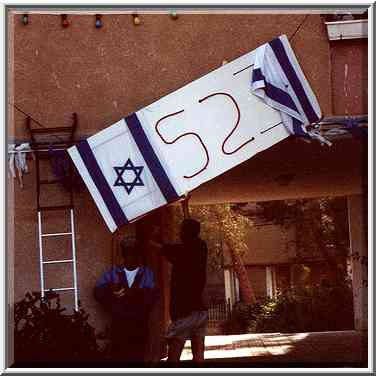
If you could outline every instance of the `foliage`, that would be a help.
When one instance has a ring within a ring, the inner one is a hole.
[[[346,258],[349,252],[349,243],[346,199],[342,197],[328,198],[275,201],[257,203],[259,209],[258,214],[265,222],[269,222],[280,225],[284,228],[289,228],[293,226],[296,230],[296,238],[295,242],[296,254],[295,263],[302,262],[308,259],[323,259],[327,261],[331,269],[333,276],[333,280],[341,282],[346,278]]]
[[[233,307],[230,318],[222,324],[222,330],[225,335],[244,333],[248,332],[249,321],[252,314],[252,310],[257,306],[255,305],[247,305],[243,303],[239,302]]]
[[[312,286],[296,289],[292,289],[284,293],[280,292],[273,298],[268,298],[253,305],[237,307],[230,320],[226,322],[224,328],[226,334],[254,332],[256,333],[273,332],[301,332],[324,331],[349,330],[353,329],[353,311],[352,292],[348,282],[341,285],[328,285]]]
[[[275,201],[260,203],[258,205],[261,209],[260,216],[266,220],[287,227],[294,225],[299,226],[298,247],[303,254],[312,254],[320,253],[322,245],[327,249],[334,248],[344,249],[348,247],[348,229],[346,200],[340,197],[332,198],[328,198],[279,201]]]
[[[67,309],[61,307],[58,294],[49,292],[45,298],[41,298],[40,293],[27,293],[24,299],[15,303],[14,318],[15,325],[14,329],[15,361],[20,362],[30,361],[37,362],[57,362],[88,361],[96,359],[99,349],[96,341],[95,330],[88,322],[88,314],[81,308],[70,315],[62,313]]]
[[[222,269],[223,263],[223,251],[226,245],[231,246],[241,257],[248,249],[246,241],[247,231],[252,224],[252,220],[245,216],[240,215],[232,209],[232,204],[219,204],[217,205],[191,205],[189,209],[191,217],[197,219],[201,224],[201,237],[208,243],[209,254],[208,263],[211,271],[217,271]],[[175,212],[175,219],[179,224],[183,218],[182,212],[179,207]],[[175,237],[179,234],[176,232]]]

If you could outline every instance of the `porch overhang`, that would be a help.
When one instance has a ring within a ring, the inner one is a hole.
[[[358,122],[358,130],[366,128],[367,116],[358,116],[353,118],[337,117],[326,118],[321,124],[332,143],[331,147],[321,145],[317,142],[308,143],[300,139],[291,137],[256,155],[256,156],[215,179],[208,182],[192,192],[191,204],[213,204],[225,202],[249,202],[320,197],[325,196],[344,196],[363,193],[367,185],[367,137],[365,132],[359,136],[352,134],[347,127],[343,125],[344,119]]]

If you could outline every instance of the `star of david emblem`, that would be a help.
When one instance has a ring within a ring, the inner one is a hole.
[[[115,181],[114,186],[123,186],[128,194],[129,195],[132,191],[135,186],[144,186],[144,184],[140,176],[142,172],[144,167],[142,166],[135,166],[129,158],[126,162],[123,167],[115,166],[114,169],[117,175],[117,177]],[[124,181],[123,175],[126,171],[133,171],[134,175],[134,177],[133,181]]]

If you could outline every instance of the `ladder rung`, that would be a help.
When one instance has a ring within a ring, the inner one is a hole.
[[[62,210],[73,209],[73,206],[71,205],[60,205],[58,206],[46,206],[48,207],[43,206],[39,207],[38,211],[47,211]]]
[[[64,233],[51,233],[41,234],[42,237],[48,237],[59,236],[72,235],[72,232],[68,232]]]
[[[55,149],[46,149],[53,145],[58,147],[58,148],[62,148],[65,150],[71,146],[74,145],[74,141],[60,141],[58,142],[46,142],[30,143],[31,149],[33,151],[40,155],[40,153],[46,153],[50,151],[51,150],[53,151],[57,149],[56,147],[53,148]]]
[[[47,261],[43,261],[43,264],[61,263],[66,263],[75,261],[72,259],[67,259],[65,260],[55,260]]]
[[[73,133],[73,132],[75,128],[71,126],[63,126],[61,127],[42,128],[34,128],[30,129],[30,132],[33,134],[55,133]]]
[[[71,288],[55,288],[47,289],[43,290],[46,292],[55,291],[62,291],[71,290],[75,290],[75,288],[73,287]]]
[[[62,182],[62,179],[55,179],[51,180],[40,180],[39,183],[44,185],[45,184],[56,184]]]

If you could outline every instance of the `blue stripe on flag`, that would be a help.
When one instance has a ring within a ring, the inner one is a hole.
[[[298,113],[299,112],[293,100],[289,94],[283,90],[277,87],[266,81],[264,76],[260,68],[253,69],[252,78],[252,82],[264,81],[265,87],[265,93],[268,97],[274,101],[283,105],[293,110]]]
[[[141,153],[153,176],[167,202],[176,201],[179,197],[162,166],[149,141],[136,114],[132,112],[132,114],[126,117],[125,121]]]
[[[307,134],[302,128],[302,122],[293,117],[292,119],[293,121],[293,130],[295,135],[300,136],[307,136]]]
[[[118,227],[119,227],[129,222],[128,221],[113,192],[106,180],[88,143],[86,140],[81,140],[77,146],[78,151],[93,181],[101,195],[114,221]]]
[[[265,81],[265,92],[268,97],[276,102],[277,102],[299,113],[299,112],[296,106],[291,97],[288,93],[273,85]]]
[[[310,123],[316,122],[319,118],[313,108],[299,79],[288,57],[283,45],[279,38],[276,38],[269,43],[285,74],[295,92]]]
[[[261,81],[261,80],[265,80],[265,78],[260,68],[257,68],[252,71],[252,82]]]

